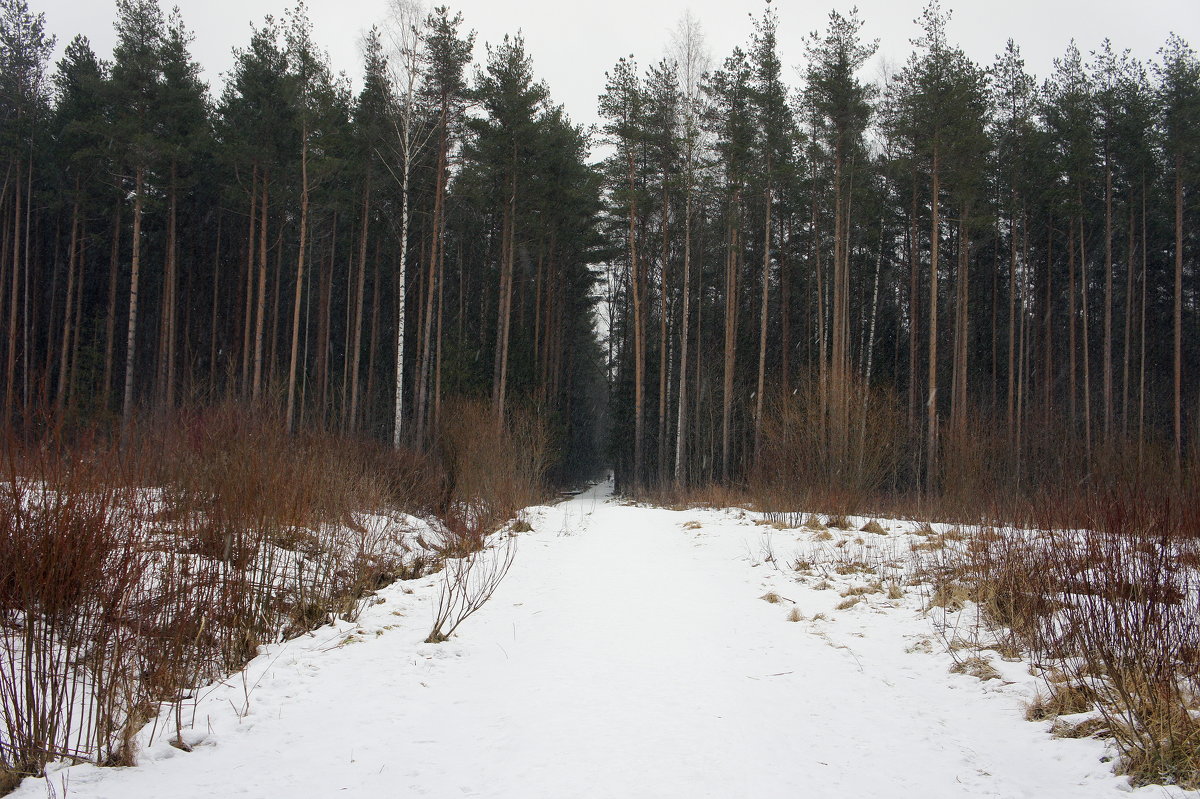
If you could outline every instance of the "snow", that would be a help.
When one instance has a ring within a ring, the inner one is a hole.
[[[1131,793],[1127,779],[1113,775],[1110,750],[1103,741],[1052,739],[1048,722],[1025,722],[1024,706],[1041,684],[1027,665],[984,652],[1002,677],[986,681],[957,673],[919,592],[908,587],[903,598],[877,592],[840,611],[844,590],[885,577],[907,550],[907,528],[881,536],[833,531],[836,540],[815,542],[811,529],[772,529],[746,510],[667,510],[624,504],[603,484],[569,501],[525,513],[534,530],[518,535],[516,562],[491,601],[443,644],[426,644],[441,574],[387,587],[355,624],[342,622],[263,650],[245,671],[198,693],[192,727],[182,735],[187,752],[146,728],[139,767],[109,770],[86,765],[51,770],[48,780],[26,780],[15,797],[45,797],[49,789],[73,798],[410,796],[447,797],[776,797],[821,796],[1089,798]],[[829,567],[801,580],[786,563],[829,555],[841,539],[876,571],[841,574]],[[1131,791],[1148,797],[1196,795],[1158,787]]]

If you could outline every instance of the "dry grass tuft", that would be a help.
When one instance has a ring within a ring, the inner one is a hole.
[[[1095,716],[1076,722],[1059,719],[1055,721],[1051,729],[1051,733],[1054,737],[1071,739],[1094,738],[1092,737],[1104,738],[1113,737],[1107,723],[1102,716]]]
[[[1051,684],[1049,697],[1039,693],[1028,705],[1026,712],[1026,718],[1031,721],[1038,721],[1055,718],[1065,715],[1073,715],[1087,712],[1093,709],[1097,697],[1094,691],[1085,685],[1074,685],[1067,683]]]
[[[950,612],[960,612],[972,598],[971,590],[961,582],[947,582],[936,587],[929,601],[929,606],[942,608]]]
[[[949,670],[953,673],[969,675],[983,681],[1000,678],[1000,673],[984,658],[977,656],[973,656],[958,662]]]
[[[828,528],[817,514],[809,514],[803,525],[807,529],[819,531],[824,531]]]

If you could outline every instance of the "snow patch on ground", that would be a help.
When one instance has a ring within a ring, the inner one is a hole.
[[[987,679],[950,671],[963,657],[946,650],[970,609],[933,620],[924,610],[929,598],[906,582],[913,542],[951,529],[920,531],[907,522],[883,522],[884,534],[800,527],[778,529],[756,514],[738,509],[674,511],[620,504],[603,485],[561,504],[528,510],[513,569],[490,602],[444,644],[426,645],[441,574],[394,584],[377,593],[356,624],[341,622],[266,648],[243,672],[200,692],[180,746],[144,730],[141,763],[137,768],[105,769],[84,765],[52,771],[46,780],[27,780],[15,797],[44,797],[48,788],[79,798],[413,796],[448,797],[720,797],[873,796],[906,797],[1094,797],[1130,793],[1127,780],[1112,774],[1111,752],[1103,741],[1054,739],[1048,722],[1026,722],[1023,708],[1042,684],[1025,663],[983,652],[997,676]],[[1173,789],[1147,788],[1138,795],[1196,796]]]

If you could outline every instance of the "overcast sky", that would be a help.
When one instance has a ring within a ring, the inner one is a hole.
[[[576,122],[590,123],[596,120],[596,99],[604,86],[604,74],[621,55],[633,55],[645,66],[662,57],[676,23],[688,8],[701,23],[715,65],[737,45],[747,43],[752,29],[751,15],[761,15],[763,0],[607,0],[603,2],[560,0],[438,0],[463,13],[467,27],[477,31],[477,60],[482,62],[485,42],[498,42],[505,34],[522,30],[537,73]],[[1010,37],[1021,47],[1028,69],[1043,79],[1074,37],[1086,55],[1109,36],[1117,49],[1130,49],[1136,57],[1150,61],[1172,30],[1200,50],[1200,1],[1182,0],[943,0],[943,7],[954,10],[948,36],[976,60],[988,65]],[[213,94],[217,94],[232,63],[231,49],[248,43],[251,25],[270,13],[279,16],[292,4],[286,0],[177,0],[187,26],[195,32],[193,55],[203,66]],[[346,72],[359,85],[361,34],[386,15],[387,0],[308,0],[317,42],[328,51],[335,70]],[[880,52],[863,77],[875,80],[883,61],[899,67],[907,57],[924,0],[857,0],[866,38],[880,39]],[[31,10],[45,12],[48,29],[58,37],[59,52],[76,33],[86,34],[101,57],[111,56],[115,3],[108,0],[29,0]],[[795,85],[807,33],[824,28],[829,8],[847,11],[851,4],[775,0],[780,20],[780,48],[788,79]],[[172,0],[160,0],[165,10]]]

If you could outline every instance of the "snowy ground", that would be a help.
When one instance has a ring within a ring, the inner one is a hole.
[[[949,671],[955,662],[940,643],[918,591],[868,594],[847,609],[847,590],[888,576],[819,566],[804,582],[785,564],[832,550],[837,541],[810,530],[773,530],[743,511],[673,511],[621,505],[602,486],[572,500],[528,513],[534,531],[521,534],[515,566],[493,599],[445,644],[426,645],[439,575],[388,587],[356,625],[343,623],[268,649],[241,674],[200,693],[185,753],[160,734],[145,746],[137,768],[72,767],[26,783],[14,796],[137,799],[152,797],[621,797],[1096,797],[1130,792],[1126,780],[1115,776],[1103,741],[1052,739],[1048,723],[1023,720],[1024,703],[1040,685],[1025,664],[992,659],[1002,677],[985,681]],[[908,546],[896,525],[885,535],[841,533],[848,546],[896,555]],[[1151,788],[1136,794],[1185,796],[1171,789]]]

